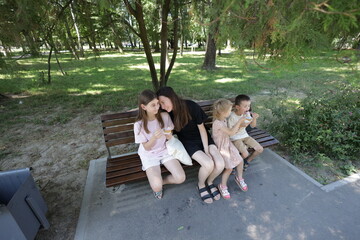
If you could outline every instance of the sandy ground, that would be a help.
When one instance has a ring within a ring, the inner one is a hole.
[[[74,237],[82,199],[87,173],[89,161],[98,158],[105,157],[107,153],[103,140],[100,117],[81,114],[72,120],[65,124],[52,126],[44,126],[28,124],[7,130],[4,136],[8,137],[15,136],[16,142],[12,143],[4,143],[4,139],[2,139],[2,148],[12,152],[0,160],[0,169],[5,170],[32,167],[32,174],[48,206],[49,210],[47,214],[47,218],[51,225],[50,229],[39,231],[36,239],[47,239],[56,240],[73,239]]]

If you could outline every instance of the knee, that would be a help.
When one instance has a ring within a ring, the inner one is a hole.
[[[173,175],[173,176],[175,180],[176,185],[177,184],[180,184],[184,182],[186,179],[185,173],[183,172],[184,173],[180,173]]]
[[[214,162],[212,161],[207,161],[201,166],[206,169],[206,171],[210,173],[211,172],[213,171],[214,167]]]
[[[246,150],[246,152],[241,153],[242,158],[244,159],[248,157],[249,155],[249,154]]]
[[[215,167],[213,167],[217,170],[215,171],[222,171],[225,167],[225,163],[222,159],[222,161],[216,161],[215,163]]]
[[[162,181],[158,180],[154,180],[156,181],[152,181],[150,184],[151,187],[154,192],[158,192],[162,190],[163,185]]]
[[[263,147],[261,146],[258,147],[254,150],[259,153],[262,153],[263,151]]]

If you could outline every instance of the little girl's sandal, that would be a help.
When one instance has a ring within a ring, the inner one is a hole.
[[[230,199],[231,197],[230,192],[229,194],[227,186],[223,186],[220,184],[219,183],[218,188],[220,191],[221,196],[225,199]]]
[[[162,190],[158,192],[153,192],[155,198],[158,199],[162,199],[163,191]]]
[[[245,192],[248,190],[248,187],[243,178],[241,179],[238,178],[240,177],[236,176],[235,179],[235,181],[241,190]]]

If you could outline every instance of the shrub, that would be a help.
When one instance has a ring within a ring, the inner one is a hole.
[[[345,161],[358,160],[360,145],[359,133],[360,131],[360,90],[347,87],[335,92],[330,90],[321,96],[312,95],[300,101],[300,106],[296,108],[289,108],[284,100],[277,108],[273,109],[274,121],[267,126],[273,132],[278,133],[281,141],[294,155],[303,154],[309,154],[313,156],[319,156],[328,157],[334,160],[340,160]]]

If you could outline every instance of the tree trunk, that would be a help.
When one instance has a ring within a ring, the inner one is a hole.
[[[115,27],[114,22],[110,13],[108,13],[109,18],[110,22],[110,27],[114,36],[114,42],[117,47],[119,51],[119,53],[124,53],[122,42],[120,36],[119,38],[119,34]]]
[[[30,31],[26,30],[25,30],[22,32],[26,40],[31,55],[36,57],[39,56],[40,56],[39,48],[36,43],[36,42],[33,37]]]
[[[159,53],[160,51],[160,46],[158,37],[156,35],[155,39],[154,52]]]
[[[75,59],[79,59],[79,56],[77,54],[75,45],[71,32],[68,22],[66,18],[66,17],[63,18],[66,30],[68,43],[69,44],[69,48],[70,52],[74,55]]]
[[[55,50],[55,57],[59,68],[63,76],[67,75],[67,73],[63,71],[62,67],[59,61]]]
[[[178,1],[174,1],[174,6],[175,6],[173,15],[174,17],[174,30],[173,28],[174,36],[174,45],[172,58],[166,73],[164,86],[166,86],[171,72],[175,62],[177,54],[178,46],[178,30],[179,22],[178,18],[179,8]]]
[[[90,39],[87,35],[86,38],[90,49],[93,49],[91,40]]]
[[[180,38],[180,55],[183,56],[184,41],[183,33]]]
[[[218,32],[219,26],[219,21],[215,21],[216,17],[217,18],[218,14],[215,12],[210,18],[210,22],[213,22],[212,23],[209,27],[207,37],[206,50],[204,62],[202,68],[206,70],[215,70],[216,68],[216,37]],[[212,2],[212,3],[210,7],[215,7],[215,9],[220,2],[220,0],[219,0]]]
[[[51,59],[53,48],[53,46],[51,45],[49,54],[48,59],[48,84],[52,83],[51,82]]]
[[[168,25],[167,20],[168,22],[168,16],[170,9],[170,0],[165,0],[165,1],[162,7],[161,20],[161,47],[160,66],[160,86],[165,86],[166,63],[167,53],[168,51],[167,47],[168,31]]]
[[[80,33],[78,28],[76,19],[73,9],[73,4],[68,5],[70,6],[70,10],[73,22],[74,23],[74,27],[76,31],[77,37],[77,43],[80,55],[80,57],[84,57],[84,52],[82,43]]]
[[[214,37],[214,36],[210,31],[208,34],[208,39],[206,49],[205,57],[204,62],[202,68],[206,70],[215,70],[216,68],[216,43]]]
[[[159,84],[156,71],[154,62],[151,51],[151,47],[149,41],[148,42],[147,32],[144,20],[143,10],[143,6],[141,0],[137,0],[135,3],[135,9],[132,7],[128,0],[123,0],[130,14],[132,14],[136,19],[138,23],[140,33],[139,34],[140,37],[143,44],[144,49],[148,63],[150,70],[152,81],[153,86],[156,91],[159,89]]]

